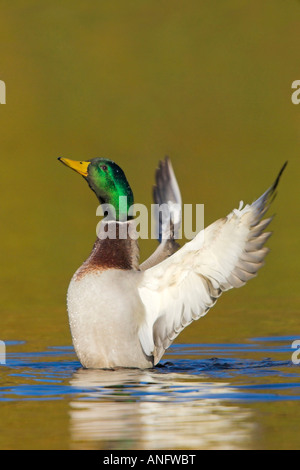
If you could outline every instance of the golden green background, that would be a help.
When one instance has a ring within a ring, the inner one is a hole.
[[[60,156],[75,159],[88,159],[99,156],[112,158],[123,168],[133,189],[136,201],[150,206],[155,169],[159,160],[167,154],[171,157],[184,203],[205,203],[205,225],[227,214],[242,201],[250,202],[270,186],[285,160],[289,162],[272,209],[277,214],[271,226],[274,234],[268,243],[271,249],[266,265],[256,278],[244,288],[227,293],[207,316],[184,331],[176,342],[239,342],[251,337],[299,334],[299,229],[299,169],[300,105],[293,105],[291,83],[299,78],[300,2],[275,0],[179,1],[58,1],[0,1],[0,79],[6,82],[6,105],[0,105],[1,268],[0,273],[1,317],[0,336],[2,340],[25,340],[24,351],[40,351],[48,347],[71,344],[66,311],[66,292],[71,275],[88,255],[95,238],[97,200],[79,176],[63,167],[56,159]],[[20,421],[27,408],[35,429],[42,425],[27,404],[20,404]],[[156,242],[144,240],[141,244],[141,259],[145,258],[156,246]],[[48,403],[44,407],[54,410],[53,429],[62,418],[57,408]],[[2,436],[3,447],[12,446],[11,438]],[[294,435],[291,429],[282,445],[290,443]],[[7,421],[14,420],[8,408],[6,415]],[[67,436],[58,441],[66,446]]]

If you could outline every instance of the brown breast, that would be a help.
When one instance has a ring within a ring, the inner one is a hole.
[[[100,233],[99,233],[91,253],[87,260],[83,264],[76,273],[76,280],[78,280],[88,273],[97,271],[100,272],[108,269],[137,270],[139,269],[139,250],[137,241],[135,235],[135,227],[133,219],[132,221],[122,222],[107,222],[103,223]]]

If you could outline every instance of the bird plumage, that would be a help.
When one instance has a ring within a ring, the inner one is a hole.
[[[273,218],[262,219],[272,201],[281,175],[286,165],[281,170],[273,185],[259,198],[251,204],[242,204],[225,217],[218,220],[197,234],[195,238],[179,249],[175,239],[175,233],[181,221],[181,195],[170,160],[166,159],[157,169],[154,196],[155,203],[168,205],[169,211],[163,212],[158,220],[160,245],[152,256],[140,266],[137,240],[133,237],[97,240],[90,256],[74,275],[68,290],[68,308],[70,324],[74,346],[80,361],[84,367],[93,368],[133,367],[144,368],[152,367],[159,362],[165,351],[184,328],[207,313],[223,292],[235,287],[240,287],[257,275],[258,270],[263,266],[268,249],[264,246],[271,233],[264,231]],[[122,229],[129,233],[134,233],[134,220],[115,220],[106,222],[115,228],[117,233]]]

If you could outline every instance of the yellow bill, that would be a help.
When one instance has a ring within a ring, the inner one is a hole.
[[[89,161],[76,161],[69,159],[60,157],[60,158],[57,159],[61,161],[61,162],[75,171],[80,174],[86,177],[87,175],[88,177],[88,167],[90,163]]]

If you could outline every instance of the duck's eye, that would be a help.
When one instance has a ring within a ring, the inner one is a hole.
[[[106,165],[102,165],[101,167],[104,171],[108,171],[106,170],[108,169]]]

